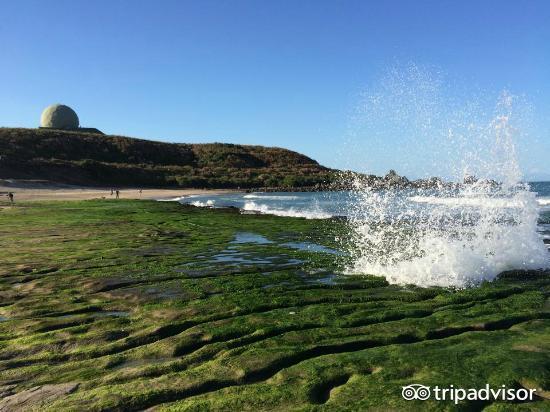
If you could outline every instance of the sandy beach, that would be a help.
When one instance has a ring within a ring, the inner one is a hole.
[[[115,193],[111,194],[111,188],[84,187],[76,186],[54,184],[50,182],[36,181],[30,181],[0,180],[0,203],[8,202],[7,192],[13,192],[15,201],[65,200],[83,200],[104,198],[106,199],[115,198]],[[205,194],[217,194],[231,192],[235,192],[235,190],[229,189],[173,189],[151,188],[142,188],[140,194],[140,188],[119,188],[119,197],[122,199],[167,199],[185,196]]]

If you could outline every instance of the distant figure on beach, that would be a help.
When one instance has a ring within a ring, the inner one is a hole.
[[[139,194],[141,198],[142,193],[142,189],[139,189]]]
[[[9,192],[8,195],[7,195],[10,200],[11,203],[14,203],[14,194],[11,192]]]
[[[116,195],[116,199],[120,199],[119,198],[120,191],[118,189],[115,191]]]
[[[113,194],[113,190],[111,187],[110,195],[112,196]]]

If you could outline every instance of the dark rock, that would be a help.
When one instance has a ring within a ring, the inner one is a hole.
[[[34,408],[38,409],[42,405],[53,401],[62,396],[74,392],[78,387],[79,383],[67,383],[63,384],[49,384],[35,387],[6,397],[0,400],[0,412],[11,412],[28,410]]]

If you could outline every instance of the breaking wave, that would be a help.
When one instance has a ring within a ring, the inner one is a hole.
[[[504,92],[498,103],[494,116],[469,118],[450,123],[441,139],[440,146],[445,146],[458,162],[453,180],[466,183],[404,195],[398,190],[376,191],[366,186],[358,179],[355,183],[354,200],[349,207],[352,263],[347,269],[348,273],[384,275],[391,283],[427,286],[446,286],[465,287],[493,279],[503,271],[517,269],[550,269],[550,256],[537,225],[541,206],[547,204],[547,198],[536,198],[529,185],[522,182],[522,175],[517,158],[514,138],[517,128],[512,125],[512,96]],[[399,121],[409,106],[416,110],[423,103],[416,99],[415,91],[403,93],[404,83],[399,83],[396,90],[385,90],[392,95],[387,100],[383,94],[370,101],[374,105],[383,105],[386,100],[389,107],[377,108],[379,113],[389,113],[396,107],[392,121]],[[430,99],[422,112],[429,121],[423,124],[425,134],[437,136],[427,112],[437,107]],[[428,149],[437,154],[438,144],[430,144]],[[402,101],[403,97],[412,97],[412,104]],[[412,117],[419,111],[411,111]]]
[[[517,199],[505,198],[488,198],[485,196],[467,197],[463,196],[461,197],[457,196],[449,197],[427,196],[413,196],[408,198],[411,202],[432,204],[433,205],[444,205],[450,208],[475,207],[484,208],[515,208],[523,206]]]
[[[298,196],[288,195],[276,195],[256,194],[247,194],[242,197],[245,199],[253,199],[274,200],[294,200],[298,199]]]
[[[489,199],[486,197],[456,197],[418,196],[412,196],[407,199],[412,202],[421,203],[446,205],[450,207],[461,207],[466,206],[492,208],[502,208],[500,207],[509,208],[519,207],[522,205],[517,200],[502,198],[493,198]],[[550,198],[537,198],[536,201],[539,206],[550,206]]]
[[[323,211],[318,208],[299,210],[292,207],[282,208],[277,208],[271,207],[265,204],[259,204],[252,201],[247,201],[242,208],[244,211],[265,214],[288,217],[297,217],[309,219],[327,219],[332,217],[331,214]]]
[[[209,199],[205,201],[195,200],[197,201],[192,201],[188,204],[190,204],[197,207],[214,207],[215,205],[215,200],[211,199]]]

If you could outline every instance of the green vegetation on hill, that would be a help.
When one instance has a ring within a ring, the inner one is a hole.
[[[321,166],[315,161],[303,155],[286,149],[265,147],[228,144],[174,144],[124,137],[80,132],[42,129],[0,128],[0,178],[39,179],[72,184],[89,185],[116,185],[170,187],[217,188],[306,187],[326,183],[332,179],[333,171]]]
[[[382,276],[335,276],[341,258],[330,253],[296,248],[296,242],[312,242],[336,249],[335,236],[345,235],[346,225],[341,221],[296,219],[261,215],[241,215],[237,211],[198,209],[173,202],[100,201],[31,203],[0,208],[0,410],[90,411],[154,410],[235,411],[290,410],[311,411],[406,410],[429,411],[475,411],[548,410],[550,381],[550,315],[548,302],[550,279],[548,273],[507,273],[496,281],[466,290],[389,286]],[[532,402],[507,403],[500,401],[405,401],[401,396],[401,387],[414,383],[430,386],[469,388],[499,387],[537,389],[539,396]]]

